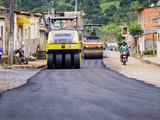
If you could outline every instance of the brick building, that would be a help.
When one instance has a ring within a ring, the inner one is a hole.
[[[154,7],[149,7],[138,9],[138,21],[141,25],[141,26],[144,31],[144,36],[141,37],[140,42],[140,47],[142,52],[146,51],[147,50],[152,50],[153,48],[153,44],[156,48],[157,43],[156,42],[156,35],[155,33],[157,30],[155,26],[157,26],[157,23],[153,22],[153,18],[154,19],[160,16],[160,6],[152,6]],[[154,45],[153,42],[153,40],[155,40]],[[160,26],[160,23],[159,24]],[[155,34],[152,34],[153,33]],[[145,35],[146,34],[148,35]]]
[[[84,14],[83,11],[77,11],[76,17],[77,15],[78,29],[79,31],[83,31],[83,18]],[[75,16],[75,12],[56,12],[56,17],[71,17]],[[66,24],[72,28],[74,27],[75,23],[74,21],[70,21],[69,23],[69,20]],[[44,16],[47,21],[48,17],[52,17],[51,16],[52,13],[44,13]]]

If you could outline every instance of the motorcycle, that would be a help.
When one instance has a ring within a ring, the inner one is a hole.
[[[126,65],[127,59],[127,52],[122,52],[122,59],[121,57],[123,65]]]
[[[25,57],[23,48],[24,46],[23,44],[23,46],[16,50],[15,51],[16,57],[19,64],[28,64],[28,59]]]

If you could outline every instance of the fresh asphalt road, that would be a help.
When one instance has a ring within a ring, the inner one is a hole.
[[[13,90],[3,93],[0,98],[0,120],[160,120],[160,89],[154,87],[135,80],[127,78],[124,76],[109,69],[106,69],[103,64],[102,60],[84,60],[82,64],[81,69],[57,69],[49,70],[45,69],[41,71],[35,76],[31,78],[27,84]]]

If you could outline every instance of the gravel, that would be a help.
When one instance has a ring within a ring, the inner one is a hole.
[[[0,93],[1,93],[10,89],[12,89],[20,86],[26,83],[29,78],[30,78],[40,71],[41,70],[35,69],[4,69],[0,68]]]

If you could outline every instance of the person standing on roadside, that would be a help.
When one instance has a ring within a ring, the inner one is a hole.
[[[2,47],[0,47],[0,65],[2,62],[2,54],[3,52]]]
[[[0,36],[0,65],[2,62],[2,56],[3,50],[1,46],[2,46],[1,43],[2,45],[2,40]]]
[[[45,24],[45,25],[46,30],[45,28],[44,33],[46,40],[48,40],[48,36],[50,31],[52,30],[50,29],[48,24]]]

